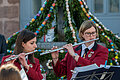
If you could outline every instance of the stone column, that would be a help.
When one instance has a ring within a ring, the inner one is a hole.
[[[9,36],[10,38],[10,34],[11,35],[19,30],[19,2],[20,4],[19,0],[0,0],[0,34],[3,34],[6,38],[6,40]]]

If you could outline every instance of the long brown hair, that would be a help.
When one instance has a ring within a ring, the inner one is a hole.
[[[36,35],[32,32],[26,29],[24,30],[22,30],[18,35],[16,41],[15,50],[14,48],[14,53],[13,54],[17,55],[23,52],[24,47],[22,46],[22,42],[26,43],[30,40],[36,37]],[[30,54],[29,56],[28,54],[28,59],[29,59],[31,63],[35,63],[34,56],[34,54]]]
[[[11,64],[4,64],[6,65],[2,65],[0,68],[0,80],[22,80],[18,69],[15,65]]]

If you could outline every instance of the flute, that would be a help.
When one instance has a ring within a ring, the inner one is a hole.
[[[5,59],[4,62],[5,62],[16,59],[20,56],[16,55],[14,57],[10,57]],[[27,53],[24,55],[28,55],[36,52],[39,50],[35,50],[32,52]]]
[[[59,49],[49,50],[42,53],[39,54],[42,55],[43,55],[54,52],[65,49],[63,48],[57,48]],[[88,41],[84,41],[79,43],[77,43],[71,46],[75,46],[79,45],[93,41],[100,39],[98,38],[94,39]],[[15,57],[10,57],[4,60],[4,62],[10,61],[11,60],[16,59],[20,56],[16,55]],[[35,50],[35,51],[24,54],[27,55],[37,52],[39,50]]]
[[[42,53],[40,53],[40,55],[44,55],[50,53],[61,50],[65,49],[63,48],[57,48],[59,49],[49,50]],[[100,38],[95,38],[97,39],[93,39],[88,41],[82,41],[84,42],[77,43],[71,46],[74,46],[72,47],[79,45],[93,41],[98,40]]]

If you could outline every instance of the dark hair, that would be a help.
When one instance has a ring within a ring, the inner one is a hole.
[[[18,69],[15,65],[11,64],[4,64],[6,65],[2,65],[0,68],[0,80],[22,80]]]
[[[79,32],[79,36],[81,40],[85,40],[84,39],[82,36],[82,33],[83,35],[85,31],[90,28],[92,27],[96,28],[95,29],[98,36],[98,29],[96,25],[93,21],[89,20],[87,20],[83,22],[80,27]]]
[[[26,29],[24,30],[22,30],[18,35],[16,41],[15,50],[14,48],[14,53],[13,54],[17,55],[23,52],[24,47],[22,46],[22,42],[26,43],[27,42],[32,39],[36,37],[36,35],[32,32]],[[31,63],[35,63],[34,56],[34,54],[30,54],[29,56],[28,54],[28,59],[29,59]]]

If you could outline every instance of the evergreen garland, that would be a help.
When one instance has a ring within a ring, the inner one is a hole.
[[[105,43],[107,48],[110,49],[111,49],[111,51],[109,51],[109,55],[108,64],[115,65],[120,62],[120,54],[119,56],[120,50],[119,52],[120,48],[120,41],[119,37],[116,36],[116,34],[112,33],[113,32],[107,29],[97,20],[96,19],[93,15],[90,15],[91,19],[90,20],[92,19],[93,20],[100,26],[99,31],[99,39],[98,43],[99,42]],[[64,18],[63,18],[65,22],[64,23],[64,29],[65,37],[65,41],[69,43],[74,43],[74,39],[73,39],[71,30],[70,30],[67,16],[65,0],[59,0],[54,4],[56,4],[55,8],[54,8],[52,13],[49,14],[51,15],[47,22],[44,26],[40,31],[38,35],[37,36],[38,39],[40,39],[43,35],[47,33],[47,30],[51,28],[52,26],[51,22],[52,23],[55,17],[53,16],[56,15],[58,11],[58,7],[62,7],[63,5],[64,14]],[[87,12],[89,14],[89,10],[83,3],[83,7],[86,10],[86,14],[84,11],[83,10],[80,3],[82,2],[82,3],[84,2],[81,0],[69,0],[69,7],[71,15],[71,19],[73,27],[75,30],[76,31],[78,30],[82,22],[89,19],[86,15]],[[41,15],[36,17],[36,20],[32,22],[31,20],[29,23],[29,24],[26,29],[28,29],[34,32],[36,31],[39,26],[40,26],[45,19],[50,10],[50,6],[51,7],[53,2],[55,1],[53,0],[49,0],[46,5],[44,9],[41,13]],[[17,36],[19,32],[18,33],[12,36],[13,37],[8,40],[8,49],[13,50],[11,47],[15,42]],[[37,52],[35,56],[39,58],[41,62],[45,60],[51,59],[51,55],[50,54],[41,56],[39,54],[41,53]],[[55,37],[54,41],[58,41],[57,37],[58,38],[57,34],[55,34],[55,35],[56,39]],[[66,54],[60,54],[61,59],[65,57],[63,56]],[[58,24],[59,23],[56,23],[56,28]],[[113,48],[115,50],[113,51],[112,51]],[[110,40],[110,41],[108,40],[109,38]],[[117,62],[116,61],[114,60],[117,60]],[[55,33],[57,33],[56,31]],[[117,56],[119,57],[116,57]]]

